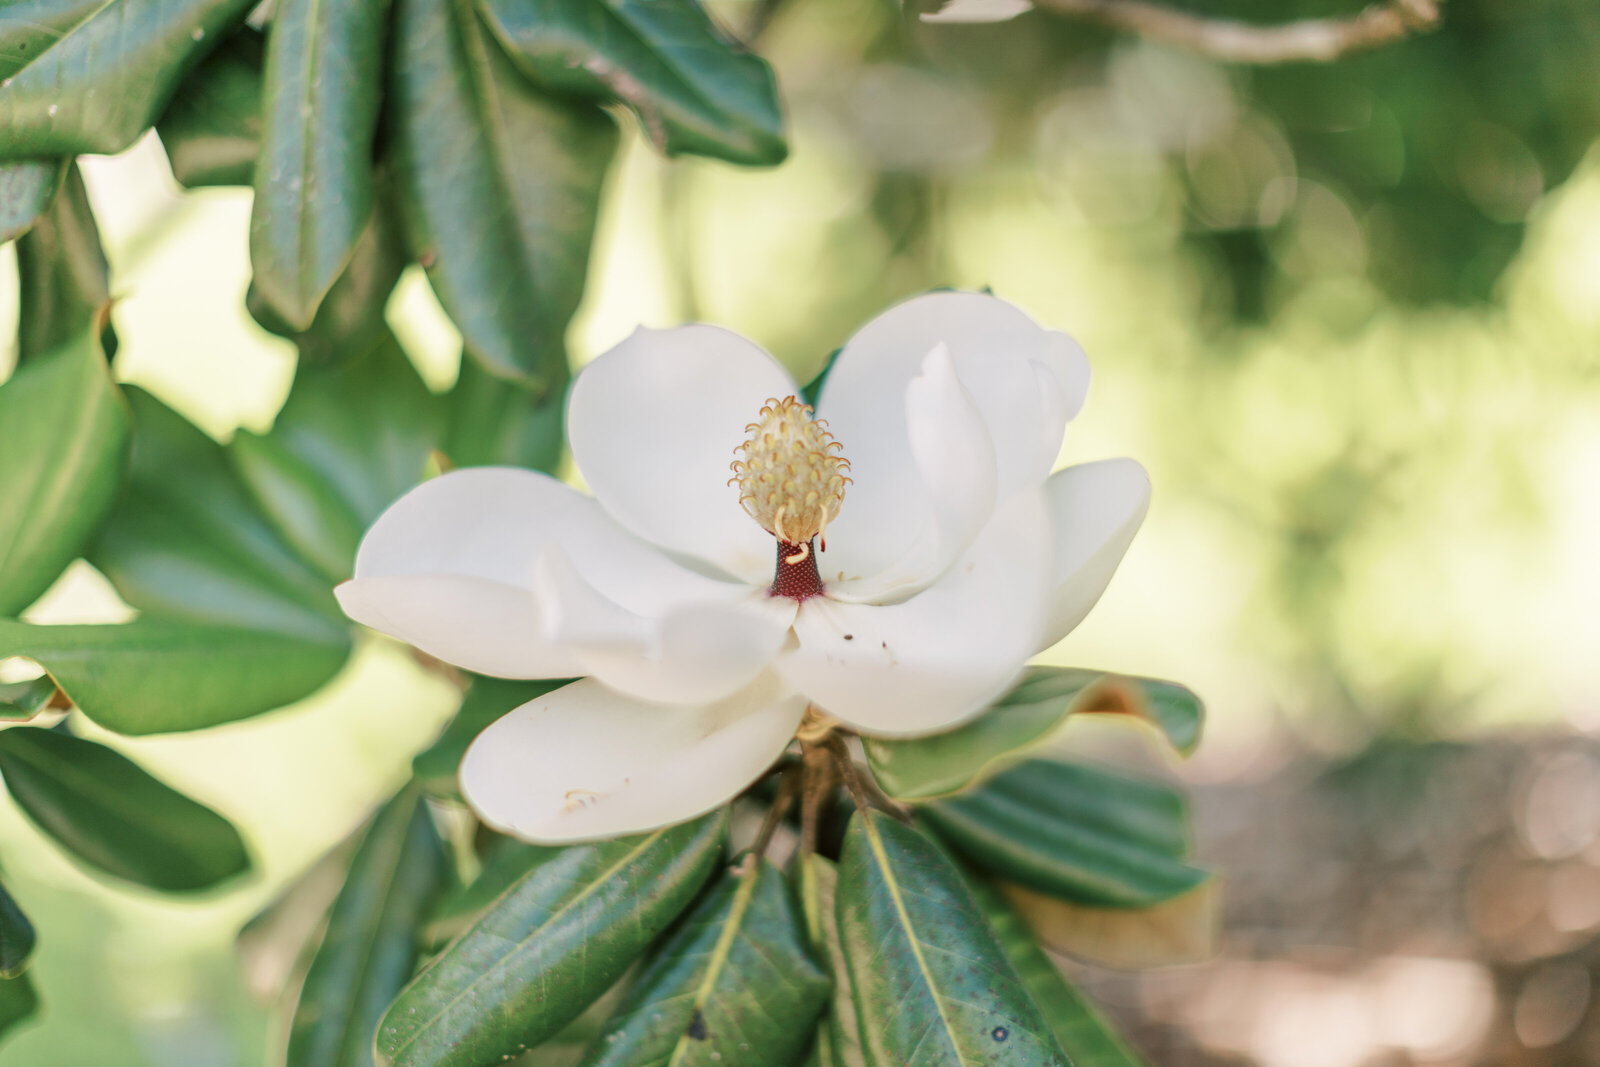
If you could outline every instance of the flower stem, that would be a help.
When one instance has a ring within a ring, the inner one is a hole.
[[[766,851],[777,828],[784,818],[799,792],[802,776],[802,766],[791,765],[782,772],[777,794],[767,812],[758,834],[749,851],[751,856],[764,856]]]

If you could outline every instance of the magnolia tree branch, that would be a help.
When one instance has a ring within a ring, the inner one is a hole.
[[[1261,65],[1308,61],[1330,62],[1352,52],[1374,48],[1436,28],[1441,18],[1438,0],[1386,0],[1349,17],[1308,19],[1276,25],[1265,25],[1204,17],[1143,0],[1033,0],[1038,8],[1097,22],[1225,62]]]

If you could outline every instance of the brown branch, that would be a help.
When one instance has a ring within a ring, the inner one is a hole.
[[[1378,47],[1437,27],[1441,18],[1438,0],[1383,0],[1350,17],[1307,19],[1273,26],[1203,17],[1144,0],[1035,0],[1037,8],[1090,20],[1225,62],[1262,65],[1296,62],[1329,62],[1349,53]]]

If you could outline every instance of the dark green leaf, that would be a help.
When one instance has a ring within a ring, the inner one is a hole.
[[[180,85],[172,103],[156,124],[176,181],[188,188],[251,185],[261,137],[262,117],[262,87],[265,45],[263,35],[253,29],[242,29],[226,38]]]
[[[634,110],[651,141],[666,154],[693,153],[756,166],[781,163],[787,152],[774,78],[769,66],[717,27],[696,0],[479,0],[486,21],[528,77],[550,90],[621,103]]]
[[[32,924],[12,896],[0,884],[0,979],[13,979],[26,969],[35,946],[36,938]]]
[[[0,151],[5,159],[97,153],[112,154],[127,148],[156,120],[185,74],[209,52],[218,38],[246,16],[257,0],[59,0],[23,0],[0,9],[0,125],[6,132]]]
[[[13,683],[0,683],[0,720],[18,721],[30,719],[46,710],[58,690],[54,682],[47,674],[31,680]]]
[[[480,919],[505,892],[521,881],[535,868],[560,854],[562,848],[530,844],[495,833],[484,853],[479,874],[469,883],[454,890],[442,898],[428,920],[423,939],[430,945],[440,945],[457,936]]]
[[[441,304],[459,328],[468,351],[498,375],[525,379],[543,396],[555,394],[567,378],[564,332],[582,294],[603,176],[618,140],[614,123],[598,108],[554,102],[526,84],[482,27],[468,0],[396,0],[396,51],[391,98],[399,198],[411,246],[426,269]]]
[[[298,346],[301,363],[331,363],[368,352],[371,348],[392,343],[394,339],[384,316],[387,302],[408,261],[397,221],[379,202],[354,246],[348,265],[323,300],[309,329],[298,331],[276,314],[253,285],[247,294],[246,307],[262,327],[289,339]]]
[[[564,446],[565,395],[542,395],[522,384],[494,376],[471,360],[463,360],[459,379],[447,399],[448,421],[441,449],[455,466],[509,465],[552,472],[559,463]]]
[[[123,473],[129,431],[127,409],[113,381],[98,342],[86,327],[71,345],[20,366],[11,379],[0,386],[0,426],[4,427],[5,462],[0,462],[0,615],[14,615],[33,602],[82,550],[112,506]]]
[[[348,625],[336,604],[328,578],[301,558],[260,511],[232,469],[221,446],[144,391],[129,386],[127,393],[134,415],[135,437],[128,486],[90,557],[129,603],[148,613],[172,619],[272,631],[298,640],[343,644],[349,641]]]
[[[1122,677],[1082,669],[1033,667],[1023,680],[983,715],[964,726],[942,734],[907,740],[864,739],[864,747],[875,776],[889,795],[905,800],[922,800],[954,794],[1020,758],[1057,731],[1071,715],[1085,713],[1125,714],[1153,723],[1179,752],[1187,755],[1198,742],[1203,709],[1195,695],[1181,686],[1156,680]]]
[[[412,974],[418,951],[418,929],[445,878],[446,853],[419,791],[410,786],[381,809],[358,848],[347,879],[333,907],[326,932],[307,973],[291,1027],[286,1067],[371,1067],[373,1037],[387,1005]]]
[[[266,60],[261,148],[255,171],[250,246],[255,290],[282,319],[298,330],[309,328],[324,297],[347,265],[373,207],[372,155],[382,87],[383,33],[389,0],[346,0],[337,4],[314,0],[278,0],[274,13]]]
[[[709,893],[655,952],[624,999],[623,1004],[583,1058],[583,1067],[682,1067],[714,1063],[737,1067],[768,1067],[792,1063],[810,1041],[829,989],[828,979],[807,952],[799,915],[780,872],[752,854]]]
[[[1075,1067],[1143,1067],[1142,1061],[1134,1054],[1089,1001],[1070,985],[1035,940],[1031,930],[1000,893],[977,878],[968,878],[967,886],[989,921],[1004,951]]]
[[[314,564],[330,585],[349,577],[357,547],[365,530],[391,502],[421,481],[437,437],[438,403],[423,383],[394,337],[344,362],[300,365],[293,390],[267,436],[240,431],[228,451],[242,482],[284,539],[304,559]]]
[[[0,164],[0,243],[14,240],[28,231],[39,217],[49,208],[67,164],[65,160],[26,160]]]
[[[1182,797],[1166,787],[1084,765],[1032,759],[997,776],[970,793],[933,803],[920,810],[939,835],[965,856],[1009,880],[1053,896],[1103,907],[1146,907],[1193,890],[1210,876],[1183,861],[1189,843]]]
[[[826,961],[834,984],[828,1012],[819,1023],[811,1062],[818,1067],[869,1067],[861,1044],[854,989],[849,977],[845,949],[840,937],[836,901],[838,871],[832,862],[814,853],[802,853],[793,864],[809,938],[816,955]]]
[[[440,795],[458,796],[457,770],[467,747],[485,728],[512,709],[569,683],[571,679],[527,681],[506,680],[474,675],[458,713],[435,743],[415,757],[412,768],[414,776],[430,791]]]
[[[250,858],[238,833],[224,817],[157,780],[125,756],[99,743],[44,729],[24,726],[0,730],[0,772],[12,797],[35,824],[75,856],[103,872],[158,890],[177,892],[207,889],[250,868]]]
[[[493,908],[442,953],[403,990],[386,1015],[377,1035],[377,1060],[381,1067],[478,1067],[549,1039],[599,997],[692,900],[721,857],[726,817],[722,812],[646,835],[566,848],[500,897]]]
[[[0,978],[0,1038],[4,1037],[14,1027],[32,1017],[38,1011],[39,1001],[29,975],[24,974],[15,978]]]
[[[105,728],[129,735],[195,730],[241,719],[292,703],[325,684],[339,670],[349,651],[348,637],[334,642],[267,631],[142,617],[126,624],[43,626],[0,619],[0,657],[24,656],[38,661],[83,713]]]
[[[20,282],[18,348],[22,361],[71,343],[95,322],[101,322],[100,341],[107,359],[116,353],[116,337],[109,320],[110,296],[108,266],[81,175],[77,166],[70,166],[53,205],[17,243],[16,250]]]
[[[1002,1062],[1030,1067],[1067,1067],[1067,1058],[963,883],[962,877],[934,844],[916,830],[874,811],[857,814],[847,832],[837,889],[839,927],[856,996],[863,1044],[871,1064],[955,1067]]]

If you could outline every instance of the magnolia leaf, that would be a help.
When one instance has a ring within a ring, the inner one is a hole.
[[[373,207],[372,149],[382,93],[384,32],[389,0],[345,0],[339,4],[312,0],[279,0],[274,11],[265,64],[261,149],[255,170],[250,245],[254,289],[282,319],[296,329],[309,329],[324,297],[348,264]]]
[[[345,881],[357,846],[370,825],[370,820],[303,870],[242,926],[234,938],[234,950],[250,992],[263,1004],[275,1006],[297,975],[303,978],[328,922],[328,914]]]
[[[228,462],[223,447],[144,391],[130,386],[126,391],[134,415],[135,439],[127,487],[90,558],[129,603],[150,615],[226,627],[270,631],[299,640],[347,647],[350,627],[336,603],[327,576],[305,561],[258,508]]]
[[[383,343],[347,360],[331,364],[300,364],[294,387],[268,435],[239,432],[227,450],[241,481],[283,538],[300,557],[314,564],[330,585],[348,578],[363,533],[389,504],[421,481],[438,435],[438,405],[391,334]]]
[[[568,376],[564,332],[582,294],[603,177],[618,140],[615,124],[596,106],[555,102],[527,84],[483,28],[469,0],[396,0],[391,96],[397,188],[410,245],[426,270],[440,303],[461,332],[468,352],[499,376],[524,379],[542,399],[556,395]]]
[[[457,383],[445,401],[448,407],[447,426],[441,450],[456,467],[504,465],[554,472],[562,456],[565,445],[564,429],[565,395],[544,395],[521,383],[496,377],[471,360],[464,360]]]
[[[799,854],[792,867],[809,939],[815,955],[824,960],[833,983],[827,1014],[819,1021],[811,1062],[818,1067],[870,1067],[861,1043],[855,1003],[855,993],[849,975],[845,949],[840,936],[836,903],[838,872],[832,861],[814,853]]]
[[[66,160],[25,160],[0,164],[0,243],[14,240],[28,231],[50,206],[67,165]]]
[[[347,879],[332,908],[327,930],[307,972],[291,1027],[285,1067],[367,1067],[372,1063],[372,1041],[385,1008],[411,976],[418,953],[417,930],[445,880],[447,855],[419,790],[409,786],[380,810],[355,853]]]
[[[1006,878],[1052,896],[1103,907],[1146,907],[1191,891],[1210,876],[1185,862],[1189,841],[1183,797],[1167,787],[1087,765],[1032,759],[1000,774],[969,793],[928,804],[918,810],[940,837],[970,860]]]
[[[678,1067],[715,1063],[732,1067],[763,1067],[792,1063],[812,1039],[816,1020],[827,999],[829,981],[806,950],[800,918],[780,872],[752,853],[702,900],[649,959],[615,1015],[584,1057],[582,1067],[638,1067],[645,1064]]]
[[[1142,1063],[1088,1000],[1070,985],[1038,944],[1024,921],[996,889],[977,878],[968,878],[967,885],[987,918],[1008,958],[1026,985],[1074,1067],[1144,1067]]]
[[[555,1035],[600,996],[693,899],[721,857],[726,825],[725,811],[645,835],[565,848],[506,891],[486,914],[441,953],[399,994],[382,1021],[376,1041],[378,1067],[473,1067],[498,1061]]]
[[[247,291],[246,307],[261,327],[295,342],[302,363],[332,363],[368,353],[373,348],[397,344],[384,316],[387,302],[409,260],[397,222],[380,197],[351,252],[349,262],[322,301],[308,330],[297,330],[277,314],[254,285]]]
[[[0,979],[13,979],[24,972],[30,961],[36,942],[36,936],[32,924],[15,900],[0,883]]]
[[[847,832],[837,888],[838,923],[856,999],[862,1041],[869,1063],[942,1067],[972,1067],[1001,1061],[1029,1067],[1067,1067],[1068,1060],[955,869],[936,845],[916,830],[876,811],[858,812]]]
[[[181,892],[209,889],[250,869],[250,858],[236,829],[219,814],[157,780],[125,756],[101,744],[51,730],[24,726],[0,731],[0,772],[13,799],[38,827],[83,862],[107,874],[162,891]]]
[[[100,325],[100,341],[107,360],[116,353],[116,337],[108,319],[111,302],[107,262],[79,168],[70,165],[52,206],[16,244],[19,284],[18,351],[21,360],[71,344],[94,322]]]
[[[212,49],[219,37],[244,19],[257,0],[53,0],[41,0],[0,14],[0,113],[6,133],[0,152],[7,159],[84,154],[114,154],[132,145],[162,111],[182,78]]]
[[[558,847],[535,845],[493,833],[483,855],[478,876],[444,896],[429,916],[424,930],[423,939],[428,945],[439,946],[462,933],[481,918],[501,895],[529,875],[536,867],[557,857],[563,850]]]
[[[104,728],[123,734],[139,735],[201,729],[244,718],[290,704],[325,684],[340,669],[349,652],[348,636],[340,641],[145,616],[123,624],[45,626],[0,619],[0,657],[21,656],[36,660],[82,712]]]
[[[693,153],[747,165],[776,165],[787,155],[774,76],[768,64],[726,35],[695,0],[536,0],[478,0],[486,22],[525,74],[549,90],[624,104],[638,115],[641,126],[658,149],[669,155]]]
[[[0,683],[0,720],[11,721],[23,721],[33,718],[47,709],[55,698],[58,691],[54,681],[47,674],[30,680],[13,683]]]
[[[39,1006],[39,1001],[30,976],[26,973],[14,978],[0,978],[0,1040],[15,1027],[35,1015]]]
[[[265,35],[246,27],[232,34],[181,83],[173,101],[155,124],[176,180],[187,189],[215,186],[246,186],[252,184],[262,132],[262,89],[265,47]]]
[[[1100,908],[1051,897],[1017,885],[999,881],[998,887],[1043,942],[1059,952],[1108,967],[1131,970],[1204,961],[1215,954],[1220,921],[1221,900],[1219,882],[1214,876],[1187,893],[1147,909]]]
[[[0,426],[4,427],[5,462],[0,463],[0,615],[15,615],[37,599],[78,555],[109,512],[116,497],[127,454],[129,428],[127,408],[113,383],[98,341],[89,330],[82,330],[73,342],[51,354],[31,359],[0,387]]]
[[[458,712],[436,742],[413,759],[413,774],[425,788],[437,795],[459,798],[458,769],[467,747],[489,725],[518,706],[570,683],[572,679],[524,681],[499,679],[474,675]]]
[[[1189,690],[1169,682],[1116,676],[1083,669],[1032,667],[1023,680],[980,717],[960,728],[928,737],[900,740],[864,738],[864,747],[873,772],[884,789],[899,800],[917,801],[952,795],[1008,765],[1051,737],[1074,713],[1125,714],[1152,723],[1181,754],[1188,755],[1198,742],[1203,706]]]

